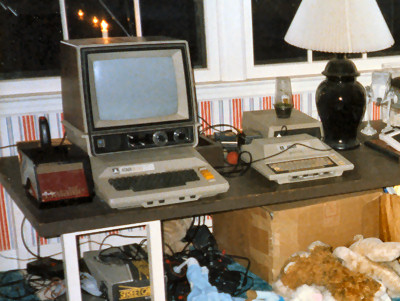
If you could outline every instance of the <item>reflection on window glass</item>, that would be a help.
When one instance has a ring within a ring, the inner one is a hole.
[[[58,0],[43,0],[39,1],[17,0],[12,1],[1,1],[0,12],[0,79],[25,78],[43,76],[51,76],[59,74],[59,43],[62,38],[61,22],[59,6]]]
[[[260,64],[286,62],[306,61],[307,57],[307,53],[306,50],[290,45],[284,41],[284,37],[297,10],[300,4],[301,0],[287,0],[283,1],[269,0],[252,0],[253,31],[254,51],[254,64]]]
[[[203,0],[142,0],[140,3],[140,8],[143,36],[165,36],[173,38],[188,40],[189,44],[191,57],[193,67],[206,67],[206,57],[204,33],[203,6],[202,7]],[[69,34],[69,39],[101,37],[102,35],[100,23],[103,20],[108,23],[108,36],[113,37],[131,35],[136,36],[133,0],[88,0],[84,1],[72,0],[66,0],[66,5]]]
[[[203,0],[146,0],[140,2],[142,26],[143,36],[161,35],[185,40],[189,42],[190,53],[193,67],[207,67],[206,56],[205,34],[204,23]]]
[[[390,48],[381,51],[369,53],[368,56],[370,57],[379,56],[396,55],[400,55],[400,13],[399,15],[400,9],[400,1],[396,0],[377,0],[377,2],[395,41],[395,44]]]
[[[104,21],[108,24],[107,30],[110,37],[114,37],[132,35],[136,35],[134,23],[135,22],[133,12],[133,1],[121,0],[87,0],[83,1],[73,0],[65,0],[67,18],[69,39],[90,38],[102,37],[101,26],[101,22]]]
[[[0,79],[22,78],[59,75],[59,42],[63,39],[59,4],[59,0],[43,0],[39,1],[17,0],[0,0]],[[149,36],[160,35],[187,40],[189,44],[193,67],[207,67],[204,22],[203,0],[140,0],[142,19],[142,34]],[[100,24],[102,20],[108,22],[108,37],[119,36],[136,35],[133,5],[133,0],[65,0],[69,39],[98,37],[102,36]],[[97,23],[93,22],[94,18],[97,19]]]

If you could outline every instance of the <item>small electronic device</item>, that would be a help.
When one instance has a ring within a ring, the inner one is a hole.
[[[93,184],[89,158],[87,154],[79,148],[60,139],[52,141],[47,120],[43,116],[39,118],[40,141],[18,142],[17,147],[19,156],[21,176],[21,180],[29,198],[33,199],[36,205],[41,208],[81,203],[91,201],[93,196]]]
[[[63,41],[61,45],[61,53],[62,63],[61,74],[64,122],[69,140],[87,153],[90,158],[96,194],[106,201],[112,208],[147,207],[197,200],[201,197],[214,195],[227,191],[230,186],[194,148],[198,142],[197,105],[187,42],[165,38],[121,37],[104,39],[87,39]]]
[[[276,138],[265,138],[253,139],[250,144],[242,146],[242,151],[246,151],[250,153],[252,158],[251,166],[264,176],[271,180],[281,184],[312,180],[338,176],[342,175],[344,171],[350,170],[354,169],[354,165],[349,161],[320,140],[307,134],[301,134]],[[247,162],[251,162],[249,156],[242,155],[242,159]]]
[[[100,156],[92,157],[92,169],[94,174],[98,175],[95,180],[97,185],[97,195],[101,198],[106,200],[112,208],[125,208],[137,206],[150,207],[198,200],[201,197],[213,196],[218,192],[226,191],[228,187],[225,179],[214,170],[193,147],[180,147],[173,149],[151,149],[136,154],[116,153],[112,156]]]
[[[385,142],[390,146],[397,150],[398,151],[400,151],[400,129],[395,129],[384,133],[380,133],[379,135],[379,139]]]
[[[96,278],[97,286],[102,293],[111,301],[130,300],[140,301],[151,300],[151,293],[149,273],[149,268],[147,258],[147,253],[137,244],[123,246],[118,248],[114,247],[108,249],[97,251],[88,251],[83,254],[84,261],[94,279]]]
[[[265,138],[277,137],[289,135],[293,135],[305,133],[320,139],[323,137],[323,130],[321,122],[298,110],[293,109],[290,118],[278,118],[274,110],[265,110],[247,111],[243,113],[243,129],[244,133],[256,133]]]

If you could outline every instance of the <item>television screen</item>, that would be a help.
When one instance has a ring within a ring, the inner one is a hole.
[[[87,58],[93,124],[95,128],[101,128],[126,125],[133,125],[150,124],[170,121],[185,120],[189,118],[186,82],[181,51],[177,49],[165,49],[161,50],[100,53],[89,53]]]

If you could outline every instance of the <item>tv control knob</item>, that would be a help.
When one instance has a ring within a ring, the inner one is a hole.
[[[167,144],[168,140],[168,138],[167,134],[163,131],[157,131],[153,134],[153,138],[152,138],[155,145],[159,146],[163,146]]]
[[[188,133],[186,129],[182,128],[175,130],[173,135],[174,139],[175,142],[180,143],[185,141],[188,140]]]

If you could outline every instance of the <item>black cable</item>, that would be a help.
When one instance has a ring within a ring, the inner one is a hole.
[[[250,152],[246,151],[243,151],[239,153],[238,160],[238,164],[231,166],[220,166],[214,167],[221,175],[227,178],[231,178],[235,177],[242,176],[250,169],[252,161],[252,156]],[[242,158],[243,154],[247,154],[250,158],[248,162],[243,161]],[[228,172],[226,169],[229,168]]]
[[[238,133],[240,133],[240,130],[237,128],[229,124],[214,124],[216,125],[211,125],[206,127],[203,129],[202,129],[200,133],[203,133],[210,129],[214,129],[218,131],[218,132],[222,132],[222,131],[215,128],[220,127],[229,127],[233,129]]]
[[[58,146],[59,146],[59,147],[63,145],[66,139],[67,135],[67,134],[68,133],[64,132],[63,136]]]
[[[279,134],[282,136],[286,136],[288,132],[288,129],[286,125],[283,125],[280,130]]]
[[[193,241],[188,240],[186,244],[180,252],[177,253],[182,253],[186,251],[186,250],[192,242]],[[192,221],[190,226],[189,227],[187,231],[187,233],[192,229],[193,229],[195,221],[195,217],[192,217]],[[196,231],[193,236],[194,237],[196,236],[198,229],[197,227]]]
[[[103,245],[104,245],[105,240],[110,237],[113,236],[117,236],[125,238],[146,238],[143,236],[133,236],[120,234],[114,233],[112,234],[108,234],[102,241],[100,245],[99,250],[101,250]]]
[[[201,130],[201,133],[203,133],[207,130],[210,129],[214,129],[217,127],[229,127],[233,129],[238,133],[242,132],[239,129],[232,125],[228,124],[218,124],[212,125],[206,121],[203,117],[199,116],[197,117],[202,120],[207,126],[207,127]],[[221,130],[216,129],[217,131],[221,132]]]
[[[163,244],[170,250],[171,254],[171,255],[166,254],[164,250],[164,257],[167,256],[173,256],[175,253],[170,245],[166,243]]]
[[[233,167],[229,166],[218,166],[214,167],[221,175],[227,178],[231,178],[235,177],[242,176],[248,171],[253,163],[261,161],[272,158],[281,154],[297,146],[302,146],[313,150],[320,151],[330,151],[332,148],[325,149],[321,149],[310,146],[300,143],[294,143],[283,150],[277,153],[259,159],[253,160],[251,153],[247,151],[243,151],[239,153],[238,164],[234,165]],[[244,154],[247,154],[249,157],[248,163],[241,159]],[[229,171],[224,171],[228,168],[232,168]]]
[[[15,257],[9,257],[5,256],[0,253],[0,257],[6,259],[10,260],[25,261],[31,261],[35,259],[37,258],[29,258],[23,259]],[[101,244],[101,243],[91,240],[86,241],[81,243],[79,243],[79,247],[80,246],[84,244],[91,243],[95,243],[99,245]],[[51,258],[58,255],[62,254],[62,252],[57,252],[59,253],[52,254],[45,257]],[[112,246],[108,244],[106,244],[109,246]]]
[[[143,239],[138,245],[136,252],[137,253],[133,256],[133,260],[137,260],[140,250],[143,250],[143,245],[147,240],[148,239]]]
[[[332,148],[324,149],[320,149],[313,147],[300,143],[295,143],[289,146],[285,149],[279,152],[272,155],[268,156],[258,159],[251,161],[248,162],[251,163],[251,164],[257,162],[272,158],[273,157],[277,156],[297,146],[301,146],[314,150],[323,152],[324,151],[330,151],[331,149]]]
[[[254,285],[254,281],[253,277],[247,276],[246,280],[246,282],[248,278],[249,280],[250,278],[251,282],[250,284],[246,283],[242,285],[245,285],[241,288],[242,289],[238,291],[233,294],[233,296],[238,296],[247,291]]]
[[[241,259],[247,261],[246,273],[245,271],[244,275],[245,279],[243,285],[246,285],[247,281],[248,274],[250,267],[250,263],[251,265],[250,259],[246,257],[235,255],[226,255],[232,257],[232,258]]]
[[[131,256],[127,255],[120,247],[116,246],[114,246],[101,250],[100,251],[98,255],[99,260],[102,262],[107,262],[106,258],[117,258],[127,262],[127,261],[132,259]],[[120,251],[118,253],[114,253],[104,254],[106,252],[113,249]],[[123,254],[124,257],[122,257],[122,254]],[[121,253],[121,256],[118,255],[120,255]]]

